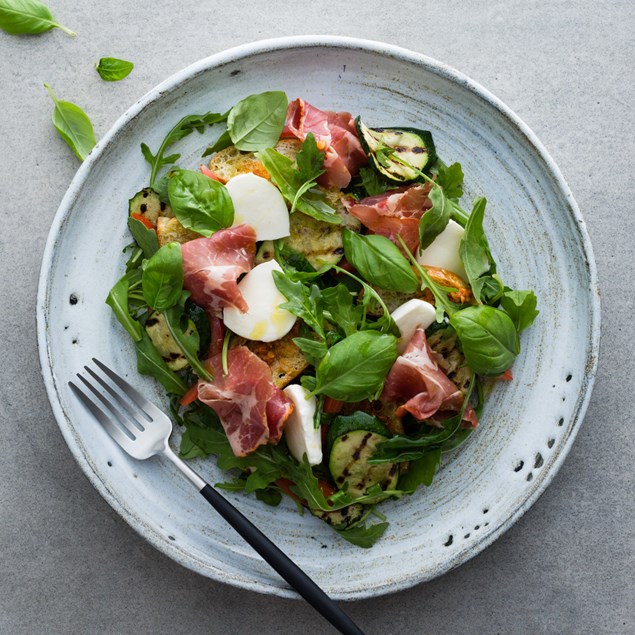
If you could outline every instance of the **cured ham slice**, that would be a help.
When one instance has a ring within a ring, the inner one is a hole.
[[[418,420],[427,420],[434,425],[439,425],[446,413],[460,411],[465,396],[439,367],[427,343],[424,329],[419,326],[403,354],[397,358],[386,379],[381,401],[400,404],[396,410],[397,416],[401,417],[408,413]],[[477,423],[475,412],[469,407],[464,414],[464,423],[471,424],[467,427],[475,427]]]
[[[431,186],[418,184],[403,187],[375,196],[365,198],[357,203],[347,202],[348,211],[357,218],[372,232],[386,237],[393,241],[397,246],[401,246],[397,237],[400,234],[409,249],[413,254],[418,247],[418,237],[419,221],[422,216],[432,205],[428,197]]]
[[[227,356],[228,374],[223,375],[221,354],[216,354],[205,363],[215,378],[213,382],[198,381],[198,399],[213,409],[219,417],[235,456],[245,456],[264,444],[279,441],[285,422],[293,408],[289,399],[273,384],[270,367],[246,347],[242,346],[230,349]]]
[[[297,99],[289,104],[283,136],[294,136],[303,141],[309,132],[313,133],[318,145],[325,153],[324,168],[325,172],[318,180],[319,184],[328,188],[343,188],[349,185],[351,178],[357,174],[360,167],[367,162],[367,158],[358,139],[353,119],[350,113],[343,112],[321,111],[301,99]]]
[[[200,238],[182,244],[182,252],[184,276],[184,288],[190,291],[192,300],[207,310],[212,312],[224,307],[234,307],[243,312],[247,312],[248,306],[237,287],[237,280],[240,275],[247,272],[252,268],[255,254],[256,236],[254,229],[247,225],[241,225],[218,231],[209,238]]]

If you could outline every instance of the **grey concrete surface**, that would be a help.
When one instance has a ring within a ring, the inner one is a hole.
[[[49,0],[56,17],[79,33],[74,40],[57,31],[37,37],[11,37],[0,31],[0,347],[0,633],[152,633],[283,634],[332,632],[306,604],[258,595],[214,583],[180,567],[150,547],[125,524],[97,494],[75,464],[54,422],[40,377],[35,336],[35,299],[40,260],[50,223],[78,163],[50,124],[51,103],[41,84],[49,81],[60,96],[88,110],[100,136],[131,103],[167,76],[202,57],[243,42],[289,34],[330,33],[382,40],[420,51],[460,69],[499,96],[533,128],[559,164],[585,216],[595,248],[603,298],[603,346],[599,374],[587,418],[566,463],[546,493],[506,535],[472,561],[437,580],[394,595],[347,605],[351,614],[370,633],[635,633],[634,421],[632,396],[635,391],[634,301],[635,263],[632,194],[634,155],[633,77],[635,12],[633,2],[570,1],[450,2],[351,0],[341,3],[166,1],[142,2]],[[131,77],[117,84],[102,83],[91,66],[105,54],[133,60],[137,65]]]

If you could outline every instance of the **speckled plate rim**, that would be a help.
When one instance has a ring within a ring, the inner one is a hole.
[[[549,470],[539,479],[516,510],[494,530],[447,561],[443,567],[430,574],[412,575],[386,586],[362,589],[340,595],[332,593],[335,599],[354,600],[399,591],[443,574],[477,555],[511,527],[536,501],[552,481],[566,457],[581,425],[590,399],[598,364],[600,333],[600,300],[597,273],[592,247],[585,223],[569,188],[553,159],[533,132],[515,113],[486,89],[458,71],[425,55],[385,43],[348,37],[307,35],[270,39],[246,44],[212,55],[181,70],[151,90],[123,114],[96,145],[77,171],[55,215],[45,247],[40,274],[37,299],[37,337],[42,376],[52,409],[63,436],[75,459],[92,484],[113,509],[136,531],[158,549],[185,567],[210,578],[249,590],[291,598],[298,598],[294,591],[234,577],[221,569],[212,569],[169,542],[154,527],[143,521],[115,495],[97,475],[76,434],[72,423],[62,408],[59,393],[61,386],[54,374],[50,355],[47,312],[50,294],[51,270],[55,249],[71,209],[92,169],[104,152],[116,141],[121,130],[148,106],[200,74],[212,68],[272,51],[300,48],[336,48],[366,51],[390,58],[420,65],[441,77],[462,85],[492,106],[516,127],[544,163],[568,204],[568,212],[574,219],[587,263],[592,312],[591,319],[591,339],[587,348],[585,381],[579,393],[568,436]]]

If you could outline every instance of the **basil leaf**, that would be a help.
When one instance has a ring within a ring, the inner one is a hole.
[[[463,190],[462,186],[464,179],[464,175],[460,163],[456,162],[449,166],[441,164],[438,169],[436,183],[442,187],[446,197],[450,199],[460,199],[463,195]]]
[[[168,392],[173,394],[182,395],[187,391],[187,387],[183,380],[170,369],[159,353],[155,348],[145,330],[142,330],[140,341],[136,342],[137,369],[140,374],[152,376],[160,382]]]
[[[408,262],[397,246],[384,236],[376,235],[368,235],[362,236],[348,229],[343,229],[343,240],[345,257],[360,273],[370,283],[384,289],[407,293],[413,293],[419,288],[419,283]]]
[[[397,357],[397,338],[392,335],[382,334],[375,331],[360,331],[349,336],[331,347],[316,369],[317,384],[314,393],[325,395],[348,402],[355,402],[373,398],[381,389],[387,374]]]
[[[408,471],[399,478],[398,488],[411,494],[422,484],[428,487],[432,484],[435,473],[441,463],[441,448],[435,448],[427,451],[421,458],[411,461]]]
[[[106,304],[110,306],[117,319],[134,340],[136,342],[142,339],[142,326],[134,319],[130,313],[128,302],[129,284],[129,277],[127,273],[116,283],[110,291],[106,300]]]
[[[466,308],[456,312],[450,317],[450,323],[457,333],[467,365],[478,374],[486,376],[498,376],[511,366],[519,351],[518,336],[513,321],[505,312],[487,305],[480,305]]]
[[[203,379],[207,381],[213,381],[213,377],[198,358],[199,344],[200,342],[198,333],[196,329],[189,329],[189,320],[183,309],[184,298],[181,296],[181,303],[162,312],[165,318],[168,329],[170,334],[196,374]]]
[[[429,198],[432,203],[432,207],[424,213],[419,222],[419,233],[420,249],[428,248],[434,240],[446,227],[450,219],[452,206],[441,187],[435,184],[429,194]]]
[[[510,316],[518,333],[524,330],[532,324],[539,312],[536,309],[537,303],[537,299],[533,291],[529,290],[520,291],[516,290],[506,290],[501,298],[500,303],[501,308]]]
[[[69,102],[58,100],[49,84],[44,83],[44,86],[49,93],[55,105],[52,117],[53,124],[60,135],[66,142],[79,159],[83,161],[90,152],[96,143],[93,127],[90,120],[84,111],[76,105]]]
[[[363,548],[371,548],[384,534],[389,525],[389,522],[380,522],[367,527],[364,523],[356,525],[352,527],[342,529],[334,528],[340,537],[357,546]]]
[[[286,117],[288,102],[286,94],[280,91],[272,91],[249,96],[237,103],[230,111],[227,122],[229,135],[234,145],[239,149],[245,151],[255,151],[273,147],[278,141],[283,129]]]
[[[217,113],[209,112],[202,115],[194,114],[185,116],[169,131],[154,155],[147,145],[142,142],[141,149],[144,157],[151,167],[150,182],[150,187],[153,187],[158,178],[158,174],[160,169],[175,162],[180,158],[180,154],[165,155],[166,150],[172,145],[190,134],[195,130],[202,134],[207,126],[226,121],[229,113]]]
[[[134,239],[142,250],[145,258],[151,258],[159,249],[158,237],[155,231],[147,227],[139,220],[130,216],[128,219],[128,227]]]
[[[216,142],[207,148],[202,155],[202,157],[205,157],[220,151],[232,145],[231,137],[226,129],[219,137]]]
[[[134,68],[134,64],[131,62],[115,58],[105,57],[100,59],[95,68],[101,78],[105,81],[113,82],[122,80],[130,74]]]
[[[0,0],[0,28],[12,35],[31,34],[39,34],[57,28],[74,37],[76,33],[56,22],[49,8],[38,0]]]
[[[146,264],[142,276],[142,288],[144,297],[148,305],[158,311],[163,311],[175,305],[181,297],[184,279],[182,262],[181,245],[175,242],[162,246]]]
[[[216,231],[231,225],[234,218],[234,210],[232,200],[224,185],[199,173],[188,170],[176,170],[169,180],[168,185],[168,193],[170,204],[176,217],[183,226],[204,236],[210,236]]]
[[[491,303],[495,302],[503,292],[503,286],[499,278],[496,274],[496,264],[491,254],[488,241],[483,228],[483,223],[486,201],[482,196],[474,201],[473,209],[465,227],[465,232],[459,247],[459,254],[464,266],[473,293],[477,301]]]
[[[297,210],[318,220],[334,224],[341,224],[341,219],[334,209],[325,202],[324,195],[318,190],[311,190],[304,192],[298,198],[297,193],[304,185],[297,172],[293,167],[293,162],[287,157],[270,148],[257,152],[256,156],[260,160],[285,199],[296,206]]]

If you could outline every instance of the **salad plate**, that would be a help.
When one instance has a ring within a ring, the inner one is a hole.
[[[387,122],[409,127],[424,124],[433,133],[438,156],[460,162],[465,173],[464,200],[488,197],[487,232],[494,256],[510,287],[535,290],[541,315],[522,337],[522,351],[514,363],[512,382],[499,382],[488,399],[477,430],[460,449],[447,454],[431,488],[420,488],[415,494],[383,503],[381,509],[392,520],[384,537],[364,552],[344,541],[310,515],[298,516],[291,499],[271,508],[236,491],[226,495],[334,598],[355,599],[394,591],[430,579],[466,561],[502,534],[543,493],[567,454],[584,416],[596,370],[599,335],[599,298],[592,249],[580,214],[562,175],[533,133],[503,103],[460,73],[421,55],[380,43],[338,37],[309,36],[276,39],[247,45],[202,60],[165,81],[128,110],[97,145],[76,174],[55,218],[44,254],[38,298],[38,336],[43,376],[56,419],[75,458],[99,492],[135,530],[174,560],[208,577],[248,589],[290,597],[295,595],[259,558],[203,506],[166,464],[138,464],[124,455],[74,401],[65,382],[92,357],[98,357],[168,409],[163,391],[150,378],[137,375],[134,349],[104,302],[128,256],[122,251],[130,241],[124,218],[129,198],[148,183],[148,169],[139,150],[142,142],[155,149],[176,121],[193,112],[224,112],[247,95],[275,90],[327,109],[352,112],[377,125]],[[196,167],[214,136],[191,134],[179,142],[180,164]],[[198,459],[194,467],[211,483],[228,480],[212,459]]]

